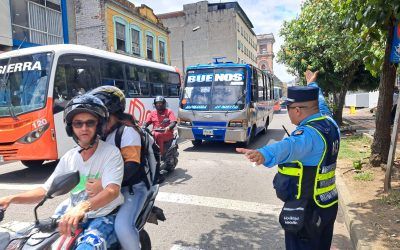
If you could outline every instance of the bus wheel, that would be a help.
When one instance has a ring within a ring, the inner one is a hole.
[[[268,133],[267,132],[267,131],[269,124],[269,119],[266,120],[268,121],[266,121],[264,130],[261,132],[264,134]]]
[[[192,140],[192,141],[193,146],[197,147],[195,146],[200,146],[202,144],[202,140]]]
[[[44,161],[45,160],[24,160],[20,162],[25,166],[29,168],[37,168],[41,167]]]
[[[241,147],[247,148],[251,143],[253,140],[255,136],[255,127],[253,127],[250,132],[250,134],[246,141],[244,142],[240,142],[239,145]]]

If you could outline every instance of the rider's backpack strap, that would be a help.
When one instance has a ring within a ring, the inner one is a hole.
[[[115,146],[119,148],[120,150],[121,148],[121,144],[122,136],[125,126],[126,125],[123,125],[119,126],[116,132],[115,139]]]

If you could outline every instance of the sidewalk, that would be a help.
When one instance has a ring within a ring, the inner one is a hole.
[[[357,132],[370,134],[372,136],[375,130],[375,117],[373,113],[371,113],[369,108],[360,109],[356,110],[356,114],[350,114],[350,109],[348,108],[344,108],[343,113],[343,121],[347,123],[349,126],[349,130],[356,130]]]
[[[400,224],[398,224],[398,218],[392,218],[396,221],[392,227],[393,232],[387,236],[387,228],[380,227],[379,220],[387,222],[387,218],[381,217],[379,210],[375,211],[379,202],[379,195],[383,189],[383,182],[373,183],[360,183],[361,187],[349,186],[348,180],[344,174],[345,173],[337,172],[337,187],[339,194],[339,205],[344,214],[344,218],[355,250],[380,249],[397,249],[397,242],[395,248],[386,246],[391,244],[387,244],[381,239],[387,239],[386,242],[397,241],[399,233]],[[343,122],[349,125],[344,126],[344,134],[348,131],[355,131],[373,136],[375,131],[375,116],[368,108],[364,109],[358,109],[355,114],[350,114],[350,110],[345,108],[343,112]],[[376,178],[381,180],[385,173],[379,169],[376,169],[377,173]],[[371,192],[374,195],[364,195],[363,191]],[[396,151],[400,149],[399,143]],[[360,199],[361,195],[366,198]],[[394,215],[397,217],[397,213]]]

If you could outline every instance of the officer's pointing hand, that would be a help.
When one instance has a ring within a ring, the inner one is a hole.
[[[259,151],[255,150],[248,149],[242,148],[236,148],[236,151],[239,153],[245,154],[245,155],[251,162],[255,162],[258,165],[260,165],[264,163],[265,162],[265,158],[264,157]]]

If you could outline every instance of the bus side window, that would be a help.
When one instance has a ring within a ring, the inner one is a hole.
[[[251,102],[257,102],[258,98],[258,80],[257,73],[256,69],[253,68],[252,82],[251,86],[252,90]]]
[[[157,69],[148,68],[149,75],[149,79],[151,86],[151,95],[153,96],[157,96],[161,95],[163,96],[167,94],[166,87],[162,80],[162,71]]]
[[[180,94],[180,75],[177,73],[173,73],[169,72],[167,82],[170,85],[166,85],[169,87],[167,87],[169,92],[168,95],[172,97],[178,97]]]
[[[265,88],[263,76],[263,72],[262,72],[258,70],[257,69],[258,79],[258,101],[264,101],[265,99]]]
[[[101,81],[102,85],[109,85],[114,86],[120,88],[123,92],[125,89],[124,72],[124,64],[123,64],[113,61],[105,59],[101,59]]]
[[[91,57],[79,55],[64,55],[59,58],[56,70],[56,74],[54,82],[53,96],[54,102],[54,109],[55,113],[62,111],[67,101],[68,101],[77,95],[83,94],[98,86],[95,84],[99,82],[99,69],[98,60]]]

